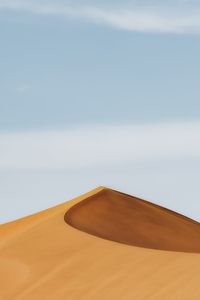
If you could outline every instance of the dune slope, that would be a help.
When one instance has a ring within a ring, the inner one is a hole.
[[[174,212],[140,199],[115,191],[104,189],[104,190],[73,206],[65,215],[65,221],[72,226],[85,232],[110,240],[136,246],[157,249],[188,252],[200,252],[200,228],[199,223]]]
[[[106,188],[100,187],[73,200],[34,215],[9,223],[0,226],[0,299],[11,300],[39,299],[78,300],[103,299],[107,300],[118,299],[136,300],[145,299],[155,300],[162,299],[190,300],[200,299],[199,275],[200,271],[200,224],[173,212],[145,201]]]

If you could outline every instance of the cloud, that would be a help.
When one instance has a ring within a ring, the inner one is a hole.
[[[26,84],[22,84],[17,87],[17,91],[20,93],[26,93],[29,89],[30,91],[30,85]]]
[[[57,204],[87,191],[99,185],[109,186],[127,193],[134,194],[183,213],[199,220],[199,212],[200,208],[199,199],[200,142],[199,138],[200,122],[185,122],[181,123],[167,123],[139,125],[109,125],[89,126],[57,130],[17,132],[9,133],[0,133],[0,180],[1,184],[0,197],[1,222],[21,217]]]
[[[98,1],[96,5],[85,2],[85,5],[70,5],[68,1],[58,1],[56,4],[51,1],[29,1],[31,0],[22,1],[0,0],[0,9],[4,9],[13,10],[17,12],[26,12],[43,15],[59,16],[78,19],[98,24],[110,26],[114,28],[131,31],[148,32],[185,33],[200,33],[200,7],[199,5],[189,1],[175,1],[174,4],[170,1],[167,3],[150,1],[148,5],[146,1],[143,1],[140,5],[138,1],[133,1],[133,3],[128,5],[125,0],[123,5],[116,4],[104,6]]]
[[[169,160],[190,158],[195,159],[200,159],[200,142],[199,138],[200,126],[200,122],[195,123],[187,123],[136,125],[118,125],[92,126],[53,131],[45,131],[17,133],[0,133],[0,169],[29,169],[33,170],[64,169],[82,169],[86,167],[115,166],[124,165],[136,162],[145,161],[153,161],[161,159]]]

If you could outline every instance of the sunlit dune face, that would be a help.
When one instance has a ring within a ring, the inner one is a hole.
[[[10,290],[10,286],[12,282],[12,289],[16,288],[22,283],[29,277],[29,268],[25,264],[20,261],[16,259],[10,259],[2,257],[1,256],[0,263],[0,276],[1,280],[0,281],[0,290],[2,295],[4,296],[4,292],[5,294]]]
[[[77,204],[67,211],[65,218],[66,223],[79,230],[96,236],[102,238],[117,242],[134,246],[155,249],[174,251],[200,253],[200,224],[188,218],[166,209],[134,197],[129,196],[109,189],[105,189],[100,192]]]

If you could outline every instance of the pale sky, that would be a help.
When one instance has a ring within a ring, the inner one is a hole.
[[[74,1],[60,0],[56,1],[44,0],[36,1],[0,0],[0,190],[0,222],[6,222],[60,203],[100,185],[108,186],[146,199],[200,220],[199,182],[200,168],[200,58],[200,5],[198,1],[136,1]]]

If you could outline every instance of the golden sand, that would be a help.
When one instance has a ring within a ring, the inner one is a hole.
[[[200,224],[188,218],[166,209],[143,200],[102,187],[88,193],[73,200],[34,215],[9,223],[0,226],[0,299],[29,300],[35,299],[81,300],[100,299],[110,300],[118,299],[123,300],[144,299],[191,300],[200,299]]]

